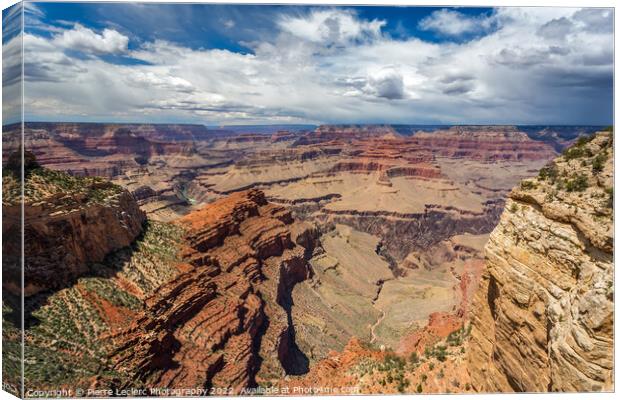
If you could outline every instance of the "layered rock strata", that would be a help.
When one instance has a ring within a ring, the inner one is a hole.
[[[296,226],[288,210],[266,202],[263,192],[252,190],[238,193],[209,205],[180,219],[178,223],[186,232],[182,257],[187,263],[180,267],[181,273],[163,285],[150,297],[145,300],[145,309],[130,326],[113,334],[111,340],[118,344],[112,355],[114,368],[130,378],[123,384],[129,387],[137,386],[182,388],[186,387],[229,388],[231,393],[237,393],[256,384],[255,376],[263,364],[270,365],[269,372],[273,374],[304,372],[303,357],[295,351],[294,332],[289,313],[292,287],[312,274],[305,259],[316,244],[311,226]]]
[[[604,132],[587,139],[583,139],[542,170],[537,178],[525,180],[510,193],[506,208],[486,247],[487,266],[472,311],[473,328],[468,360],[473,386],[481,392],[512,391],[590,391],[613,390],[613,328],[614,320],[613,293],[613,133]]]
[[[418,144],[443,157],[476,159],[488,161],[509,160],[527,160],[548,159],[555,154],[554,148],[546,143],[530,139],[527,134],[520,131],[515,127],[507,126],[477,126],[473,127],[463,126],[457,126],[434,132],[417,132],[412,139]]]

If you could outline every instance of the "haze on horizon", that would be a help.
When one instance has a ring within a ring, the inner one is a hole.
[[[277,6],[183,4],[25,3],[25,104],[27,121],[136,122],[198,123],[208,125],[358,123],[423,124],[514,124],[609,125],[613,120],[613,10],[539,7],[487,8]],[[3,11],[3,87],[6,99],[18,100],[3,104],[4,124],[19,120],[19,79],[20,75],[18,9],[14,7]]]

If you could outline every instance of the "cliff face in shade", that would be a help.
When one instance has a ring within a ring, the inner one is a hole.
[[[135,386],[184,388],[207,387],[232,388],[236,393],[255,384],[255,375],[263,365],[270,365],[270,373],[302,372],[306,366],[294,343],[294,330],[287,315],[291,300],[291,290],[294,285],[310,276],[311,272],[305,258],[315,245],[311,227],[295,223],[288,210],[267,202],[262,191],[253,190],[237,193],[209,205],[180,219],[177,224],[185,231],[181,253],[185,263],[179,267],[180,273],[145,300],[145,309],[129,327],[121,327],[109,337],[116,345],[111,355],[115,370],[124,372],[130,378],[124,385]]]
[[[511,192],[506,208],[485,249],[487,264],[472,310],[472,329],[468,363],[473,386],[478,391],[486,392],[507,391],[590,391],[613,390],[613,210],[611,206],[613,189],[613,135],[602,131],[590,141],[582,140],[541,171],[538,178],[526,180]]]
[[[92,263],[101,262],[108,253],[128,245],[140,234],[145,217],[131,194],[120,187],[96,178],[77,178],[61,172],[38,168],[27,174],[24,190],[24,247],[25,263],[24,268],[25,280],[24,295],[29,296],[44,290],[60,288],[70,284],[78,277],[86,273]],[[3,245],[8,249],[18,249],[20,240],[19,221],[10,216],[19,216],[19,197],[12,195],[19,186],[13,177],[5,176],[2,181],[5,194],[3,209],[3,230],[7,233],[3,239]],[[21,272],[9,267],[4,284],[5,288],[19,294]],[[7,262],[11,266],[20,264]]]

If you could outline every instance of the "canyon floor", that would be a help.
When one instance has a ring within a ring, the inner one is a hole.
[[[245,134],[188,125],[34,124],[26,124],[25,149],[38,163],[26,180],[26,268],[25,273],[26,387],[44,390],[59,388],[202,388],[234,394],[253,388],[348,387],[367,393],[430,392],[467,392],[480,389],[479,378],[470,379],[467,364],[471,306],[485,270],[484,249],[503,212],[508,192],[524,179],[533,177],[583,131],[554,133],[552,127],[528,132],[510,126],[462,126],[403,134],[388,126],[322,126],[310,131]],[[15,377],[20,368],[13,353],[19,325],[12,317],[19,314],[18,261],[10,257],[17,243],[2,243],[11,265],[5,266],[3,313],[5,350],[4,376]],[[3,175],[5,234],[16,229],[18,178]],[[9,165],[10,135],[5,136],[4,164]]]

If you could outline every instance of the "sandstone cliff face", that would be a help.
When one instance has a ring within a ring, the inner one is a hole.
[[[538,178],[526,180],[510,194],[505,210],[486,247],[487,266],[474,302],[472,317],[473,328],[469,351],[469,367],[474,389],[484,392],[507,391],[590,391],[613,390],[613,208],[613,156],[612,133],[599,133],[589,141],[582,140],[541,171]]]
[[[59,172],[38,168],[27,174],[24,187],[24,247],[25,263],[24,268],[25,280],[24,295],[29,296],[44,290],[62,288],[89,270],[89,264],[102,261],[108,253],[128,245],[140,234],[145,216],[130,193],[115,185],[96,178],[78,178]],[[19,228],[20,205],[19,196],[11,196],[20,185],[8,174],[3,179],[5,194],[3,209],[3,231],[7,233],[2,240],[6,249],[19,248],[20,233]],[[19,264],[7,261],[6,277],[3,282],[6,289],[19,293],[21,276]]]

